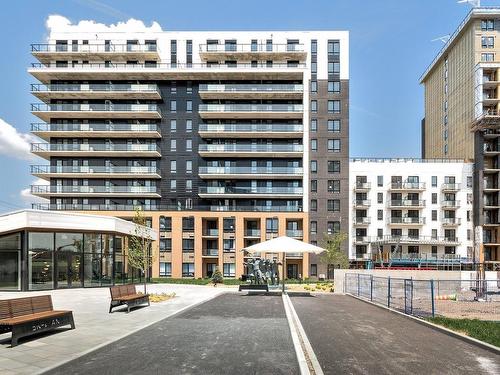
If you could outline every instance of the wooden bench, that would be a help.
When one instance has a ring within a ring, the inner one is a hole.
[[[118,286],[110,287],[111,299],[109,313],[111,313],[113,308],[122,305],[127,305],[127,313],[130,313],[130,308],[136,306],[147,303],[149,307],[150,303],[148,294],[139,294],[136,290],[135,285],[131,284],[126,285],[122,285]]]
[[[67,325],[71,325],[71,329],[75,328],[72,311],[60,310],[53,310],[52,300],[50,295],[37,296],[4,300],[0,300],[0,334],[10,332],[12,332],[11,345],[13,347],[17,346],[20,338],[43,332],[49,331],[55,328]]]

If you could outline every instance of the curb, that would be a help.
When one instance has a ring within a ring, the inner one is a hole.
[[[369,301],[348,293],[344,294],[355,299],[366,303],[386,310],[408,319],[415,321],[419,324],[423,325],[440,332],[459,339],[463,341],[489,351],[495,354],[500,355],[500,348],[493,345],[471,337],[457,332],[437,324],[409,315],[403,313],[394,309],[378,304]]]
[[[174,317],[190,309],[202,304],[220,296],[226,293],[222,292],[220,293],[209,297],[197,302],[193,303],[182,308],[170,314],[166,315],[161,319],[153,322],[151,322],[144,326],[116,337],[111,340],[105,342],[91,348],[80,353],[75,357],[66,359],[48,367],[40,370],[39,372],[35,372],[34,374],[39,375],[43,374],[71,361],[79,358],[85,355],[100,349],[135,333],[146,328],[166,319]]]

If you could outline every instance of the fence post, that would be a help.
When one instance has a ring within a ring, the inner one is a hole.
[[[360,273],[357,273],[357,295],[359,298],[360,292]]]
[[[370,301],[373,301],[373,275],[372,273],[370,280]]]
[[[432,317],[435,317],[435,309],[434,292],[434,280],[432,279],[430,280],[431,296],[431,301]]]
[[[387,299],[388,299],[387,301],[387,305],[389,309],[390,307],[391,291],[391,278],[389,275],[388,280],[388,286]]]

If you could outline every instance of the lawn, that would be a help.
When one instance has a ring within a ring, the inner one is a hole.
[[[428,318],[429,321],[436,324],[441,325],[447,328],[496,346],[500,348],[500,322],[488,321],[484,321],[476,319],[459,319],[440,317],[436,317],[432,318]]]

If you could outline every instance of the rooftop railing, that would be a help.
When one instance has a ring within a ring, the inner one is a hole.
[[[93,53],[102,52],[116,53],[131,52],[156,52],[158,49],[156,44],[64,44],[43,43],[31,44],[31,52],[42,52],[71,53],[80,52],[85,53],[89,52]]]
[[[257,69],[262,70],[263,68],[270,69],[305,69],[306,63],[295,63],[291,64],[285,63],[274,63],[270,64],[258,62],[259,63],[243,63],[239,62],[234,64],[216,63],[158,63],[154,62],[142,63],[114,63],[108,63],[32,63],[30,68],[38,70],[46,70],[50,69],[63,70],[95,70],[99,71],[110,70],[137,70],[144,69],[150,71],[155,69],[160,70],[173,70],[210,69],[221,69],[225,70],[240,69]]]

